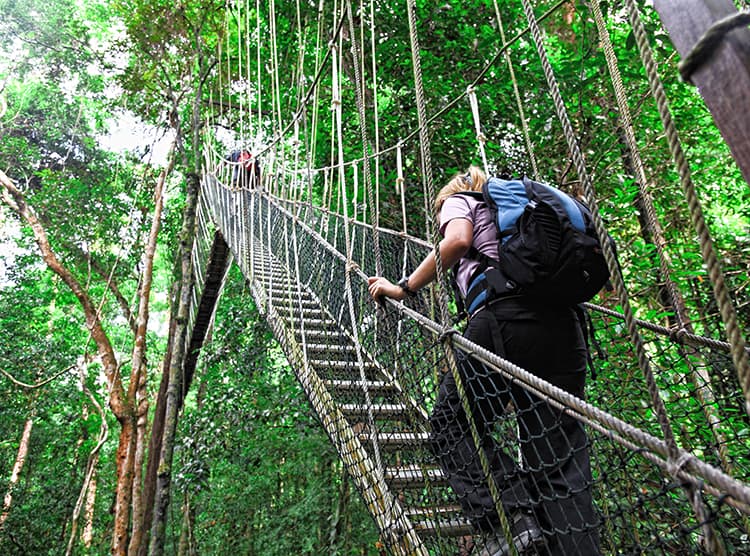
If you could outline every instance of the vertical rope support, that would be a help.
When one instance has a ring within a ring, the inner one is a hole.
[[[374,0],[370,0],[370,42],[371,48],[372,80],[373,114],[374,126],[374,149],[375,153],[380,153],[379,118],[378,83],[377,78],[376,48],[375,27]],[[374,204],[371,209],[373,219],[372,223],[374,227],[380,228],[380,176],[379,172],[380,166],[380,157],[376,155],[374,172],[375,176],[375,197]]]
[[[527,152],[535,180],[539,181],[540,177],[538,169],[534,147],[526,118],[515,72],[508,48],[503,48],[503,54],[506,61],[513,86],[515,98],[523,132]],[[503,45],[507,44],[503,25],[497,0],[493,0],[494,9],[502,43]]]
[[[246,89],[248,97],[248,107],[247,111],[248,121],[248,127],[252,135],[254,135],[253,131],[254,125],[253,108],[252,104],[253,96],[251,76],[251,50],[250,46],[251,42],[250,23],[250,0],[245,0],[244,4],[245,12],[245,58],[247,60],[245,77],[246,81]],[[260,15],[256,12],[255,16],[257,19]]]
[[[258,122],[258,130],[262,128],[263,115],[262,114],[262,100],[263,96],[261,68],[261,38],[262,36],[260,26],[261,21],[260,12],[260,0],[256,0],[256,99]]]
[[[689,166],[682,148],[680,139],[669,108],[666,94],[658,74],[657,69],[637,7],[633,0],[626,0],[630,20],[642,60],[646,69],[651,91],[655,99],[666,135],[671,153],[679,175],[684,194],[687,200],[692,222],[699,237],[702,255],[705,262],[729,341],[732,347],[731,352],[741,389],[745,398],[745,410],[750,416],[750,363],[746,349],[747,345],[741,331],[709,231],[691,175]]]
[[[361,70],[360,59],[360,51],[357,43],[352,11],[351,1],[348,1],[346,7],[348,14],[350,33],[351,51],[354,63],[356,101],[358,112],[360,133],[362,145],[363,159],[363,172],[368,202],[371,206],[375,204],[373,192],[369,154],[369,143],[367,139],[366,124],[366,118],[364,102],[364,82]],[[373,227],[373,235],[374,249],[376,268],[376,275],[382,275],[382,259],[380,249],[380,239],[378,227]]]
[[[606,259],[622,304],[627,327],[636,350],[639,365],[647,379],[649,391],[665,438],[673,451],[677,448],[663,401],[660,396],[642,339],[638,331],[626,288],[618,269],[612,248],[606,238],[606,232],[598,208],[598,204],[592,182],[588,174],[583,156],[573,130],[543,43],[542,35],[529,0],[521,0],[554,103],[558,118],[560,122],[572,157],[591,209],[597,233],[601,241]]]
[[[482,159],[483,169],[487,174],[488,168],[485,144],[487,140],[481,130],[481,126],[478,103],[475,87],[470,85],[467,89],[467,93],[472,111],[478,148]]]
[[[431,239],[436,246],[440,239],[435,220],[434,212],[430,209],[430,200],[435,199],[435,193],[432,172],[430,144],[426,113],[425,98],[421,69],[420,50],[417,28],[416,7],[415,0],[407,0],[407,6],[410,37],[411,54],[412,58],[420,141],[420,157],[425,203],[425,212],[427,231],[427,237]],[[444,274],[439,249],[435,248],[435,255],[439,287],[446,291]],[[441,322],[446,323],[450,321],[444,296],[439,295]]]
[[[425,196],[428,237],[432,238],[435,245],[434,252],[438,282],[437,298],[442,325],[448,329],[450,322],[446,299],[445,276],[439,249],[439,231],[434,223],[434,213],[429,208],[429,200],[434,199],[435,194],[432,177],[431,160],[423,83],[422,78],[417,27],[415,0],[407,0],[411,48],[417,105],[422,170]],[[468,418],[473,439],[504,534],[514,556],[517,554],[512,538],[509,522],[502,506],[500,495],[485,452],[482,446],[466,392],[463,386],[456,359],[452,347],[451,334],[445,334],[443,344],[450,371],[454,377],[463,408]]]
[[[397,145],[396,153],[397,171],[397,176],[395,184],[397,194],[399,195],[401,204],[402,226],[402,230],[405,235],[408,233],[407,226],[407,219],[405,201],[405,192],[403,168],[403,145],[400,140]]]
[[[671,260],[666,247],[666,242],[647,184],[651,182],[647,177],[634,132],[632,119],[622,78],[613,47],[598,0],[591,3],[600,39],[608,65],[619,110],[621,123],[631,155],[648,223],[653,235],[662,274],[679,327],[692,333],[692,326],[687,316],[683,314],[684,302],[681,294],[671,275]],[[704,415],[713,433],[723,469],[732,475],[734,468],[727,448],[728,443],[725,436],[720,429],[721,422],[715,408],[715,398],[708,374],[696,365],[685,355],[685,359],[693,374]],[[697,350],[693,348],[690,353],[698,357]],[[748,530],[747,518],[745,525]]]
[[[241,18],[242,14],[239,3],[236,6],[236,15],[233,16],[237,26],[237,48],[238,70],[237,72],[238,80],[242,81],[243,73],[243,57],[242,34],[242,29]],[[244,98],[246,89],[244,87],[239,90],[239,111],[240,139],[242,144],[245,145],[246,138],[245,129],[245,120],[244,116],[245,106]]]

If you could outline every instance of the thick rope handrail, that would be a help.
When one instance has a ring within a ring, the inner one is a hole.
[[[595,421],[610,430],[626,437],[663,458],[664,470],[670,459],[671,448],[665,441],[645,432],[581,399],[547,382],[535,375],[456,334],[451,336],[455,346],[502,373],[508,378],[534,390],[550,401]],[[675,452],[676,458],[683,458],[685,463],[682,467],[690,470],[712,484],[731,495],[744,504],[750,504],[750,486],[705,463],[694,455],[680,448]],[[388,305],[407,315],[438,337],[445,332],[443,327],[420,313],[398,302],[388,299]]]
[[[672,155],[680,178],[680,182],[690,210],[691,219],[698,235],[700,242],[701,253],[705,262],[729,341],[732,346],[731,352],[741,389],[745,397],[745,411],[750,415],[750,360],[746,348],[746,342],[742,334],[713,243],[708,226],[705,220],[687,161],[681,143],[656,66],[638,10],[634,0],[626,0],[629,16],[641,57],[646,70],[651,90],[656,102]]]
[[[705,347],[717,349],[729,353],[733,347],[727,342],[689,332],[684,329],[677,329],[664,326],[641,319],[635,319],[635,323],[640,327],[670,338],[673,341],[696,347]],[[382,235],[403,237],[407,242],[429,249],[433,247],[431,243],[418,237],[382,226],[377,228],[378,233]],[[275,202],[299,205],[311,208],[335,217],[341,217],[341,215],[324,207],[316,206],[307,201],[296,201],[279,198],[269,195],[277,201]],[[625,320],[625,314],[595,303],[584,303],[584,307],[599,313]],[[368,223],[349,218],[349,223],[358,227],[375,230],[374,226]],[[746,347],[746,351],[750,356],[750,347]]]

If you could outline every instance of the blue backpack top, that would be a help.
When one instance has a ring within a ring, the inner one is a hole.
[[[471,278],[464,303],[470,315],[485,302],[506,295],[523,296],[536,303],[559,306],[571,306],[590,300],[609,280],[609,271],[594,227],[590,210],[581,202],[560,190],[524,177],[521,181],[491,178],[483,185],[481,197],[492,212],[500,243],[498,260],[494,260],[472,247],[466,256],[482,263]],[[480,198],[479,192],[463,192],[469,195]]]

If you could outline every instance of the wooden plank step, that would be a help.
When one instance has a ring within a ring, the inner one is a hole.
[[[447,485],[447,480],[441,469],[437,467],[431,466],[408,465],[408,466],[395,467],[387,468],[385,474],[385,481],[393,488],[422,488],[428,482],[434,486],[441,485]]]
[[[426,447],[429,443],[429,438],[430,434],[427,432],[382,432],[377,435],[377,441],[380,446],[387,449],[395,449],[407,447]],[[367,432],[359,435],[361,442],[370,442],[370,436]]]
[[[370,409],[375,418],[402,418],[407,416],[406,412],[407,408],[404,404],[373,404],[369,406],[361,404],[340,404],[339,409],[348,417],[367,417]]]
[[[363,386],[361,380],[326,380],[325,383],[329,390],[334,390],[340,392],[363,393]],[[369,393],[377,395],[392,394],[398,391],[395,386],[384,381],[378,381],[368,380],[367,387]]]
[[[423,507],[414,507],[404,508],[405,515],[411,519],[424,518],[435,519],[433,518],[443,519],[447,517],[460,517],[462,513],[462,507],[457,504],[452,505]]]
[[[310,359],[309,362],[313,367],[321,369],[331,369],[359,371],[359,365],[356,360],[324,360]],[[363,364],[365,371],[377,370],[377,367],[373,364],[365,361]]]
[[[453,537],[476,534],[476,531],[468,520],[461,518],[452,518],[454,519],[434,520],[427,519],[425,520],[413,520],[412,523],[415,530],[418,534],[429,536],[446,536]]]
[[[315,299],[304,291],[299,296],[297,292],[288,293],[290,292],[282,292],[275,290],[270,290],[270,298],[275,302],[289,302],[291,300],[294,305],[299,305],[300,301],[303,306],[311,306],[318,307],[319,305]]]
[[[343,341],[343,337],[338,329],[329,328],[325,329],[318,327],[309,327],[305,322],[305,338],[308,340],[315,339],[316,343],[322,340],[329,340],[332,342],[339,342]],[[298,338],[302,338],[301,329],[295,329],[295,333]]]
[[[338,330],[338,326],[333,320],[313,319],[304,319],[306,331],[317,330],[329,330],[334,329]]]
[[[287,302],[281,302],[271,301],[277,310],[281,312],[284,316],[288,316],[290,311],[295,319],[303,318],[306,322],[311,320],[318,321],[323,321],[327,318],[327,314],[322,311],[319,307],[302,307],[302,311],[300,314],[300,309],[298,305],[292,305],[291,308]],[[333,322],[332,320],[327,322]]]
[[[307,343],[307,349],[308,353],[314,352],[315,353],[347,353],[353,356],[356,352],[354,346],[350,344],[323,344]]]

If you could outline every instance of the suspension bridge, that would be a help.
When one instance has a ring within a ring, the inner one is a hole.
[[[599,377],[588,385],[587,400],[579,399],[460,336],[451,319],[451,292],[441,281],[404,303],[374,304],[367,291],[367,276],[380,275],[395,278],[408,274],[433,248],[437,237],[428,211],[425,241],[407,229],[405,159],[419,157],[424,198],[434,198],[429,128],[441,113],[428,114],[420,71],[416,5],[407,1],[418,128],[395,145],[383,146],[367,137],[365,108],[378,110],[365,102],[367,83],[364,76],[364,21],[369,19],[374,50],[376,12],[344,3],[335,7],[328,27],[319,16],[317,41],[325,53],[316,55],[315,74],[294,110],[282,115],[279,82],[271,79],[273,132],[254,154],[263,168],[260,182],[238,187],[223,148],[209,125],[193,252],[194,291],[190,322],[188,372],[193,372],[230,264],[237,264],[323,426],[376,523],[385,547],[393,554],[459,554],[474,532],[430,444],[430,420],[442,374],[456,372],[455,354],[461,352],[583,423],[588,430],[593,478],[591,488],[598,520],[583,527],[597,530],[604,554],[750,554],[750,454],[748,450],[748,355],[693,185],[668,107],[659,101],[664,92],[636,4],[629,0],[624,5],[670,145],[698,239],[695,249],[703,257],[724,327],[722,332],[692,325],[695,316],[671,274],[670,255],[647,188],[651,182],[639,150],[611,39],[598,2],[589,3],[613,85],[624,142],[628,145],[648,229],[652,231],[662,286],[651,291],[672,309],[670,322],[637,318],[649,300],[632,295],[633,281],[624,279],[611,248],[605,248],[615,290],[586,305],[592,318],[591,344]],[[543,13],[522,0],[525,29],[515,38],[500,40],[496,57],[483,70],[505,61],[511,76],[514,69],[507,52],[522,35],[536,51],[554,112],[583,194],[594,210],[599,237],[607,237],[595,188],[549,59],[541,23],[567,3],[559,1]],[[254,80],[250,46],[260,35],[260,12],[237,6],[239,60],[228,72],[224,89]],[[486,169],[493,165],[485,147],[495,139],[484,130],[477,93],[482,88],[481,76],[439,110],[467,110],[476,131],[476,155]],[[379,226],[380,169],[391,167],[402,208],[402,231]],[[263,124],[262,91],[221,101],[241,115],[241,136],[248,137]],[[330,112],[331,164],[314,168],[318,112]],[[516,453],[519,436],[513,407],[497,418],[495,438],[509,453]],[[344,158],[345,126],[363,141],[361,157]],[[533,174],[538,172],[529,128],[520,126]],[[344,48],[353,52],[352,79],[341,79]],[[358,118],[345,119],[342,108],[345,85]],[[554,536],[571,532],[544,528],[554,555]],[[273,41],[275,10],[271,2],[267,23]],[[279,59],[267,62],[278,80]],[[503,29],[500,11],[495,3],[496,24]],[[516,89],[519,110],[523,113],[523,98]],[[254,30],[249,14],[259,18]]]

